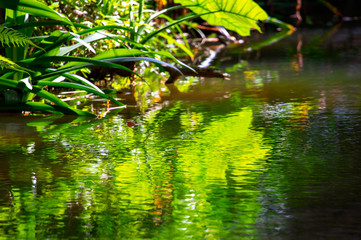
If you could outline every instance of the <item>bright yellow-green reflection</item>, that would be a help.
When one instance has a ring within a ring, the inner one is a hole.
[[[232,219],[238,221],[235,228],[250,227],[255,223],[257,215],[260,211],[260,205],[257,200],[259,192],[246,190],[241,187],[253,182],[257,176],[251,173],[255,171],[264,171],[267,166],[264,158],[271,148],[263,144],[262,133],[251,130],[253,117],[252,110],[247,107],[238,113],[214,120],[204,131],[196,135],[194,140],[186,146],[178,150],[177,173],[184,183],[182,187],[178,186],[175,191],[178,197],[173,204],[174,208],[173,216],[176,220],[172,230],[179,233],[179,239],[189,237],[200,239],[218,239],[224,235],[225,227],[231,227],[231,219],[227,218],[230,209],[229,201],[234,201],[234,208],[241,212],[237,219]],[[234,196],[225,196],[230,193]],[[242,232],[248,232],[244,228]],[[232,181],[232,186],[228,183]],[[219,195],[215,194],[219,190]]]

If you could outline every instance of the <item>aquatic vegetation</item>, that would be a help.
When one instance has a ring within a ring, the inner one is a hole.
[[[106,27],[101,28],[90,29],[85,26],[76,25],[87,29],[77,33],[69,31],[54,31],[49,35],[37,36],[36,40],[40,39],[40,43],[36,46],[30,39],[32,32],[27,29],[35,25],[40,26],[46,26],[47,22],[30,22],[25,19],[25,14],[12,11],[12,14],[19,15],[16,22],[6,19],[9,26],[14,27],[18,30],[3,27],[5,30],[0,33],[2,43],[8,45],[15,45],[16,47],[7,48],[6,57],[2,56],[1,59],[2,74],[0,78],[2,100],[1,110],[18,110],[39,111],[57,113],[83,115],[91,115],[90,113],[81,111],[73,108],[50,92],[44,90],[44,87],[56,87],[77,89],[86,91],[107,99],[120,106],[124,105],[107,95],[100,89],[85,78],[74,73],[82,69],[96,65],[101,67],[116,68],[133,73],[132,70],[117,63],[131,61],[149,61],[175,68],[169,64],[151,57],[142,57],[138,55],[154,55],[154,53],[149,53],[133,49],[117,49],[106,51],[92,58],[65,56],[70,52],[81,46],[87,47],[92,52],[96,53],[89,43],[107,37],[113,38],[105,33],[102,35],[99,31]],[[29,13],[44,17],[51,17],[58,21],[60,16],[45,5],[40,5],[36,3],[37,11],[30,7]],[[40,102],[35,103],[30,101],[36,95],[56,104],[55,106]],[[95,32],[84,41],[79,36]],[[80,44],[75,44],[71,46],[64,45],[70,41],[76,41]],[[28,45],[35,46],[38,50],[29,51]],[[158,55],[165,55],[176,60],[172,55],[159,52]],[[63,24],[71,25],[68,20],[62,17]],[[9,4],[3,4],[3,7],[13,7]],[[21,4],[19,4],[21,10],[26,12],[27,8],[23,9]],[[22,20],[25,24],[20,25],[18,20]],[[28,36],[20,32],[28,32]],[[46,14],[42,13],[47,10]],[[58,64],[66,62],[66,64]],[[63,81],[67,79],[71,81]]]
[[[15,4],[4,1],[0,1],[0,7],[7,10],[0,31],[0,40],[2,44],[8,46],[3,51],[0,61],[1,68],[0,77],[0,99],[2,103],[0,110],[37,111],[56,113],[82,115],[93,115],[79,109],[75,109],[46,89],[54,87],[83,90],[109,100],[119,106],[124,105],[105,93],[84,75],[84,70],[94,66],[100,66],[101,68],[118,69],[123,73],[143,79],[141,75],[135,71],[134,63],[140,61],[152,62],[162,71],[164,71],[163,65],[178,72],[180,70],[163,60],[170,59],[174,62],[193,71],[195,71],[178,60],[169,52],[160,51],[149,42],[153,40],[157,43],[157,37],[162,37],[173,43],[163,33],[174,27],[182,33],[178,25],[191,19],[201,17],[211,24],[215,24],[215,17],[219,20],[218,24],[245,36],[249,35],[250,28],[260,30],[257,24],[257,20],[266,20],[268,16],[256,3],[251,0],[244,1],[241,5],[234,2],[216,1],[206,2],[198,1],[177,1],[183,5],[168,8],[157,12],[146,8],[144,1],[139,1],[136,5],[133,1],[125,5],[129,8],[120,19],[115,17],[104,25],[100,25],[93,27],[77,23],[60,14],[51,8],[39,2],[32,0],[21,0]],[[184,7],[191,9],[193,13],[174,20],[164,14],[171,11]],[[107,51],[101,48],[99,55],[92,45],[103,40],[112,43]],[[163,18],[168,21],[166,25],[159,28],[154,27],[155,18]],[[177,43],[177,47],[192,57],[192,53],[184,40],[184,45]],[[108,14],[114,4],[107,3],[102,10]],[[44,27],[51,31],[39,34],[39,29]],[[38,21],[39,16],[42,19],[51,19],[56,21]],[[34,102],[34,97],[43,98],[39,101]],[[78,51],[84,47],[88,51]],[[56,25],[55,30],[49,27]]]

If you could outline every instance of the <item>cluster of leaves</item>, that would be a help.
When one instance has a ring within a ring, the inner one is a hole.
[[[181,29],[177,26],[184,21],[200,17],[213,24],[218,20],[218,25],[222,25],[243,35],[248,35],[251,28],[259,29],[257,20],[266,20],[267,14],[255,3],[251,0],[245,0],[239,5],[236,0],[228,1],[217,0],[209,1],[177,1],[183,4],[159,11],[145,9],[144,0],[136,4],[132,1],[124,6],[128,8],[121,16],[105,16],[115,10],[116,2],[103,0],[95,13],[102,12],[104,26],[100,24],[101,20],[92,16],[88,17],[94,20],[90,27],[84,21],[82,25],[70,20],[46,5],[34,0],[20,0],[15,3],[0,0],[0,8],[6,9],[5,23],[0,27],[0,40],[3,46],[8,46],[3,50],[3,55],[0,59],[0,65],[2,69],[0,73],[0,99],[2,103],[0,110],[26,110],[79,115],[90,115],[90,113],[81,111],[73,108],[50,92],[44,89],[48,87],[58,87],[84,90],[110,100],[117,105],[122,106],[120,102],[107,95],[90,81],[77,73],[82,70],[94,66],[119,69],[141,77],[136,71],[121,64],[127,62],[152,62],[162,70],[162,66],[167,66],[180,71],[172,65],[163,60],[170,59],[174,62],[185,67],[189,67],[176,59],[171,53],[149,48],[149,42],[161,35],[170,42],[176,43],[164,33],[174,27]],[[193,13],[174,20],[167,17],[165,13],[184,7],[191,9]],[[55,30],[47,34],[34,36],[34,29],[52,25],[61,26],[60,30]],[[111,48],[103,51],[98,54],[92,45],[100,41],[112,42]],[[7,102],[6,93],[8,89],[15,90],[20,96],[16,102]],[[166,18],[168,23],[156,29],[154,25],[155,18]],[[80,56],[78,49],[85,48],[95,57]],[[34,95],[43,98],[46,102],[32,102]],[[187,52],[187,46],[177,45]],[[40,21],[45,18],[54,20]],[[192,54],[188,46],[188,54]]]

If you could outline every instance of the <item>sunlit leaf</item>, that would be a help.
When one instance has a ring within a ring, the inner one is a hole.
[[[169,44],[173,44],[175,45],[187,54],[189,57],[194,58],[194,55],[192,51],[183,44],[179,42],[171,36],[168,35],[164,33],[161,33],[158,35],[164,38],[168,41]]]
[[[256,3],[252,0],[183,0],[175,0],[174,2],[182,5],[188,8],[212,25],[217,25],[222,26],[230,30],[234,31],[243,36],[247,36],[250,35],[250,29],[256,29],[260,31],[257,21],[261,20],[262,21],[267,19],[268,17],[267,13]]]
[[[72,88],[80,90],[84,90],[86,91],[97,95],[110,100],[120,106],[124,106],[125,105],[117,101],[111,97],[107,95],[102,92],[96,90],[90,87],[75,83],[65,82],[59,82],[45,81],[41,81],[37,83],[40,86],[49,86],[67,88]]]
[[[4,0],[0,0],[0,8],[7,8],[16,11],[27,13],[31,15],[48,18],[56,20],[63,21],[70,23],[71,23],[67,18],[58,13],[47,6],[43,4],[38,1],[32,0],[20,0],[14,1]]]
[[[26,78],[21,80],[20,81],[24,83],[29,90],[32,90],[33,88],[33,87],[30,81],[30,78]]]
[[[32,72],[32,70],[22,67],[17,64],[9,59],[5,57],[0,55],[0,68],[3,69],[10,69],[19,72]]]

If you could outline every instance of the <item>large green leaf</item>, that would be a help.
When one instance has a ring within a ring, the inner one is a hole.
[[[174,0],[175,3],[178,3],[188,8],[198,15],[210,24],[215,25],[222,26],[230,30],[234,31],[243,36],[250,36],[250,29],[256,29],[260,31],[257,21],[261,20],[262,21],[267,19],[268,17],[267,13],[256,3],[252,0]]]
[[[47,6],[35,0],[4,0],[0,0],[0,8],[5,8],[30,14],[31,15],[48,18],[56,20],[63,21],[70,23],[70,21],[65,17],[61,15]]]

